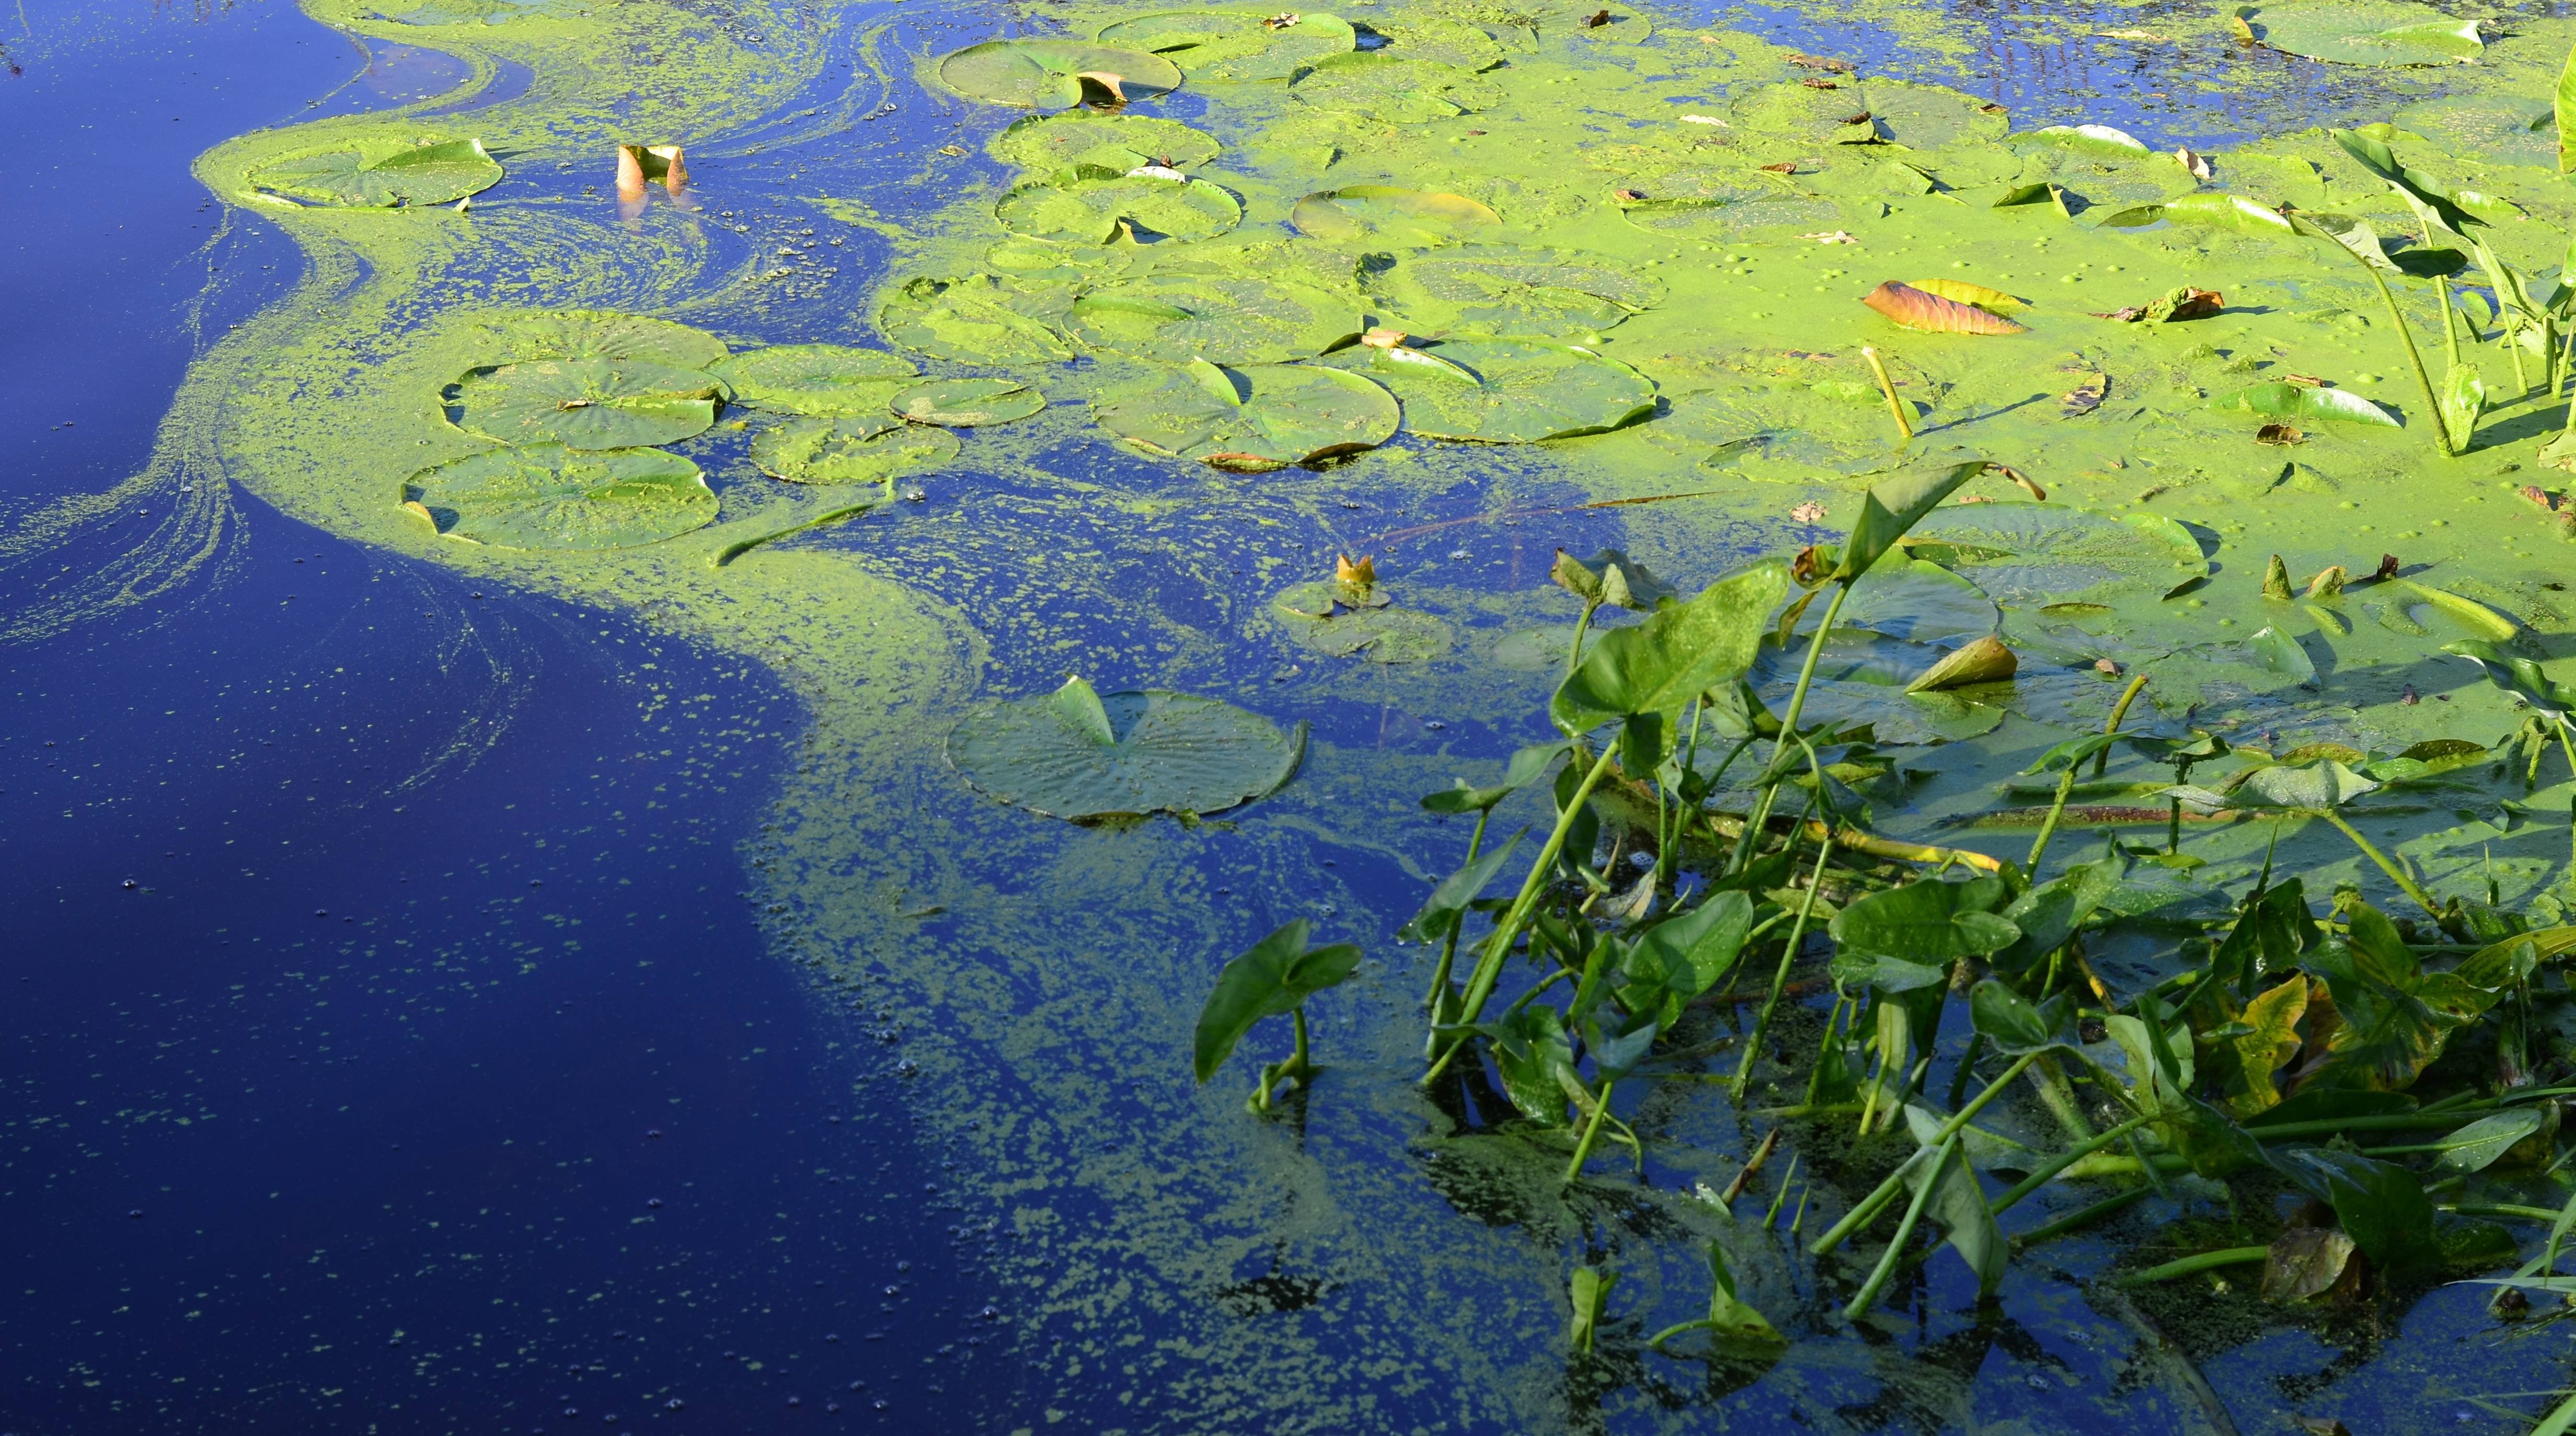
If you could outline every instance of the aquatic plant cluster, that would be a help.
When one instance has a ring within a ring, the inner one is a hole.
[[[2377,112],[2316,129],[2297,95],[2243,101],[2278,124],[2223,152],[2163,151],[2091,118],[2031,127],[1978,96],[1622,5],[1413,0],[1326,13],[1072,5],[919,43],[768,10],[450,0],[394,15],[316,2],[335,24],[536,77],[485,110],[338,120],[246,137],[201,162],[211,188],[293,232],[315,266],[297,301],[240,329],[199,366],[171,441],[313,523],[760,657],[798,685],[815,730],[752,863],[782,946],[828,989],[918,1010],[898,1072],[975,1177],[1033,1384],[1102,1390],[1178,1429],[1367,1427],[1396,1393],[1363,1353],[1417,1353],[1461,1424],[1682,1428],[1752,1388],[1827,1430],[1939,1425],[1973,1406],[1981,1357],[2021,1322],[2133,1349],[2122,1378],[2177,1429],[2229,1430],[2228,1406],[2187,1362],[2285,1325],[2366,1350],[2446,1276],[2548,1293],[2575,1209],[2556,1138],[2570,1066],[2571,692],[2548,672],[2568,634],[2570,240],[2568,23],[2479,24],[2406,3],[2250,5],[2188,21],[2244,63],[2377,78]],[[811,156],[910,106],[936,107],[955,137],[849,173]],[[1506,525],[1566,534],[1617,521],[1620,546],[1462,578]]]

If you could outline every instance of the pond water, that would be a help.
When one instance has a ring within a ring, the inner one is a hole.
[[[1217,137],[1240,231],[1201,240],[1219,268],[1281,281],[1318,274],[1305,192],[1369,183],[1491,201],[1498,236],[1608,254],[1662,301],[1628,306],[1556,268],[1536,313],[1652,378],[1641,423],[1532,444],[1428,437],[1442,402],[1381,377],[1409,426],[1346,464],[1201,466],[1104,440],[1118,406],[1185,359],[1068,296],[1119,276],[1201,296],[1176,209],[1132,220],[1145,244],[1071,242],[1101,211],[1012,209],[1040,177],[986,150],[1021,111],[961,94],[938,58],[992,38],[1096,33],[1162,6],[36,2],[0,19],[0,126],[21,217],[0,359],[0,1431],[2523,1430],[2567,1377],[2563,1327],[2499,1324],[2484,1288],[2416,1283],[2362,1307],[2278,1309],[2206,1279],[2130,1297],[2105,1283],[2238,1228],[2269,1195],[2193,1179],[2018,1259],[1991,1300],[1947,1253],[1909,1267],[1859,1321],[1837,1315],[1865,1267],[1801,1257],[1778,1164],[1732,1220],[1704,1196],[1794,1130],[1813,1234],[1895,1162],[1849,1126],[1778,1116],[1834,1007],[1821,947],[1784,1010],[1758,1097],[1729,1103],[1749,1001],[1688,1019],[1707,1052],[1612,1106],[1651,1141],[1558,1182],[1566,1142],[1512,1124],[1494,1086],[1423,1092],[1421,998],[1435,955],[1397,930],[1458,861],[1468,826],[1414,804],[1536,743],[1579,607],[1547,583],[1557,551],[1634,553],[1682,595],[1757,560],[1836,540],[1887,470],[1884,406],[1852,346],[1894,354],[1919,457],[2009,462],[2102,519],[2043,562],[1952,515],[1952,567],[2025,658],[2020,688],[1892,708],[1873,667],[1957,597],[1884,602],[1816,716],[1874,720],[1898,768],[1846,776],[1889,835],[2018,858],[2036,811],[1980,817],[2037,755],[2156,673],[2134,727],[2378,755],[2446,736],[2488,743],[2525,714],[2440,645],[2492,624],[2552,665],[2575,627],[2538,481],[2558,404],[2490,312],[2470,347],[2495,393],[2478,445],[2437,459],[2412,381],[2365,285],[2322,261],[2280,265],[2234,234],[2194,245],[2092,226],[2195,187],[2165,152],[2352,194],[2313,126],[2395,120],[2402,144],[2527,211],[2505,257],[2552,271],[2571,205],[2549,168],[2548,84],[2576,29],[2545,6],[2491,18],[2483,68],[2368,68],[2238,41],[2209,6],[1352,7],[1399,59],[1410,45],[1494,47],[1492,101],[1289,98],[1275,80],[1130,98]],[[736,350],[894,340],[932,376],[1001,375],[1046,391],[1044,410],[859,483],[783,484],[750,369],[725,370],[738,403],[654,444],[703,471],[711,494],[655,544],[530,543],[417,474],[490,448],[468,368],[551,359],[494,311],[610,310],[682,322]],[[997,802],[951,765],[964,718],[1069,678],[1213,696],[1300,732],[1296,777],[1210,817],[1077,825]],[[1212,1084],[1190,1080],[1192,1024],[1221,964],[1282,922],[1364,954],[1357,977],[1312,1002],[1321,1075],[1285,1115],[1241,1102],[1285,1033],[1260,1029]],[[2549,927],[2567,876],[2569,773],[2484,801],[2393,807],[2364,824],[2445,896],[2486,893]],[[1856,298],[1918,271],[2057,295],[2020,365],[1875,321]],[[2399,888],[2323,824],[2209,823],[2193,896],[2241,892],[2274,856],[2393,909]],[[297,189],[289,166],[479,138],[497,176],[393,210]],[[1281,590],[1364,553],[1416,616],[1365,647],[1301,626]],[[1651,1351],[1640,1339],[1707,1306],[1709,1243],[1792,1340],[1755,1358]],[[2201,401],[2310,367],[2379,417],[2253,442]],[[1466,332],[1461,292],[1401,244],[1348,298],[1373,318]],[[2272,553],[2367,574],[2384,544],[2419,588],[2293,611],[2257,591]],[[996,272],[1033,298],[906,320],[902,281]],[[2135,137],[2015,170],[2003,126],[2113,125]],[[2189,282],[2234,296],[2225,317],[2124,326],[2092,317]],[[1569,1353],[1568,1273],[1617,1272],[1600,1355]],[[2133,996],[2182,960],[2171,932],[2090,953]],[[613,147],[685,145],[688,183],[617,193]],[[1953,1003],[1934,1021],[1931,1095],[1962,1061],[1970,1019]],[[2471,1195],[2557,1208],[2564,1181],[2497,1174]],[[1841,147],[1870,80],[1881,142]],[[2130,818],[2077,816],[2059,861]],[[2111,1190],[2051,1192],[2015,1231]],[[1509,828],[1549,821],[1535,790],[1497,810]],[[1222,312],[1189,342],[1251,344]],[[1756,670],[1776,711],[1796,656]]]

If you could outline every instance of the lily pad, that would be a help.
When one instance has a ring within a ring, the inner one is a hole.
[[[1083,76],[1114,76],[1125,99],[1132,100],[1179,88],[1184,80],[1179,69],[1161,56],[1126,48],[1069,40],[1020,39],[989,41],[950,54],[940,62],[939,79],[959,93],[991,103],[1032,108],[1069,109],[1083,102],[1087,88]]]
[[[996,217],[1012,232],[1057,242],[1103,244],[1125,237],[1143,241],[1161,238],[1186,240],[1206,238],[1233,229],[1243,217],[1239,203],[1225,189],[1205,180],[1083,172],[1081,178],[1017,187],[996,204]]]
[[[1145,166],[1189,169],[1206,163],[1222,152],[1218,141],[1179,121],[1125,113],[1073,110],[1051,114],[1027,116],[1013,122],[988,143],[988,153],[1002,162],[1049,174],[1085,166],[1121,172]]]
[[[1854,584],[1835,618],[1837,629],[1864,629],[1914,643],[1948,646],[1962,645],[1995,633],[2001,617],[1994,600],[1969,580],[1934,563],[1891,556],[1878,562]],[[1827,609],[1821,598],[1802,613],[1797,632],[1811,634]]]
[[[2002,139],[2009,129],[2009,117],[2001,107],[1945,87],[1874,78],[1867,83],[1864,95],[1876,124],[1894,142],[1919,152],[1986,144]]]
[[[489,189],[505,175],[502,167],[488,155],[479,139],[465,139],[394,149],[332,151],[282,161],[251,171],[249,181],[260,190],[328,207],[379,208],[445,204]]]
[[[1255,472],[1314,463],[1377,446],[1393,436],[1401,419],[1398,404],[1386,390],[1358,376],[1312,365],[1255,365],[1224,367],[1195,360],[1172,371],[1156,387],[1097,403],[1094,413],[1103,428],[1154,453],[1199,460],[1232,471]]]
[[[894,344],[936,357],[970,363],[1003,364],[1061,361],[1073,358],[1074,351],[1049,321],[1072,302],[1069,294],[1023,287],[998,276],[979,274],[955,278],[915,277],[891,293],[878,310],[878,328]]]
[[[1387,384],[1404,403],[1406,428],[1427,437],[1490,443],[1526,443],[1606,432],[1652,413],[1655,386],[1633,368],[1579,347],[1535,338],[1457,339],[1413,348],[1358,347],[1341,351],[1326,361]]]
[[[1315,355],[1359,332],[1362,319],[1355,298],[1291,281],[1270,279],[1253,272],[1228,276],[1193,273],[1157,273],[1091,290],[1073,302],[1067,332],[1090,348],[1173,363],[1196,359],[1231,364],[1283,362]]]
[[[2331,422],[2399,428],[2399,421],[2380,405],[2349,391],[2275,381],[2259,384],[2211,400],[2212,408],[2248,412],[2266,418],[2300,423]]]
[[[710,373],[645,362],[604,360],[543,360],[473,369],[450,388],[448,399],[455,422],[468,431],[513,444],[561,444],[570,448],[600,450],[667,444],[692,437],[711,426],[726,386]]]
[[[914,423],[951,427],[978,427],[1010,422],[1034,416],[1046,407],[1046,400],[1035,388],[1013,380],[986,378],[935,380],[902,390],[891,399],[891,408],[897,416]]]
[[[1370,28],[1388,41],[1388,48],[1401,58],[1432,61],[1476,72],[1491,69],[1505,60],[1505,49],[1481,28],[1455,21],[1434,19],[1430,20],[1378,23],[1372,20]]]
[[[2169,519],[2147,513],[2119,518],[2060,505],[1996,503],[1939,508],[1919,522],[1907,537],[1908,553],[1957,570],[2002,603],[2031,606],[2128,595],[2160,598],[2208,573],[2206,561],[2189,532]]]
[[[2484,50],[2477,21],[2451,17],[2431,7],[2394,0],[2310,0],[2294,3],[2238,9],[2238,20],[2245,33],[2260,44],[2306,58],[2360,66],[2391,67],[2474,62]]]
[[[696,464],[682,457],[651,449],[572,450],[558,445],[527,445],[472,454],[415,474],[403,484],[404,504],[429,520],[440,534],[499,547],[542,550],[602,550],[651,544],[699,529],[713,520],[719,506]]]
[[[2049,125],[2033,132],[2034,139],[2052,144],[2076,154],[2100,160],[2121,161],[2144,158],[2153,153],[2150,147],[2123,130],[2099,124]]]
[[[1857,87],[1822,89],[1795,82],[1757,86],[1735,97],[1728,110],[1734,127],[1751,135],[1768,136],[1797,143],[1833,145],[1876,142],[1880,137],[1867,103]]]
[[[947,760],[972,786],[1008,803],[1051,816],[1077,820],[1167,812],[1196,814],[1220,811],[1273,793],[1292,777],[1304,753],[1306,726],[1283,730],[1266,718],[1211,698],[1158,690],[1099,694],[1078,676],[1052,695],[981,707],[952,730],[945,745]]]
[[[1498,227],[1501,219],[1491,208],[1463,196],[1376,185],[1360,185],[1306,196],[1293,207],[1289,221],[1301,234],[1332,243],[1370,243],[1427,248],[1469,239]]]
[[[498,25],[524,19],[577,15],[586,12],[588,0],[437,0],[397,13],[380,11],[371,17],[411,26],[433,26],[473,24]]]
[[[941,466],[960,452],[959,440],[942,428],[908,423],[897,419],[839,419],[798,418],[765,430],[753,440],[749,457],[762,472],[787,482],[814,484],[874,483]]]
[[[880,414],[895,394],[918,381],[918,368],[910,361],[883,351],[823,344],[769,346],[730,356],[708,370],[732,387],[734,401],[755,407],[801,415],[844,417]]]
[[[1328,58],[1302,70],[1291,83],[1290,94],[1315,108],[1357,115],[1387,123],[1416,124],[1452,118],[1500,104],[1505,94],[1498,85],[1465,68],[1378,52],[1358,52]]]
[[[1567,250],[1488,244],[1472,244],[1415,255],[1368,256],[1358,268],[1364,290],[1392,310],[1391,323],[1428,332],[1459,331],[1577,338],[1608,329],[1664,300],[1663,282],[1605,257]]]
[[[1273,616],[1300,645],[1329,657],[1359,656],[1374,663],[1393,664],[1429,661],[1447,655],[1453,643],[1450,626],[1433,615],[1383,602],[1355,606],[1334,603],[1333,584],[1328,581],[1299,586],[1279,594],[1273,603]]]
[[[598,359],[654,363],[682,369],[707,370],[728,355],[727,345],[710,333],[672,321],[608,310],[564,310],[556,311],[493,311],[478,317],[483,335],[477,346],[496,359],[519,361],[548,359],[577,360]]]
[[[1285,80],[1306,64],[1356,49],[1357,38],[1352,26],[1336,17],[1316,12],[1198,10],[1162,13],[1112,24],[1097,34],[1101,43],[1155,52],[1172,61],[1190,81],[1210,82]]]

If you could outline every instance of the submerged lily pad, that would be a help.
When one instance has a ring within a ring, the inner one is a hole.
[[[1889,556],[1874,566],[1855,583],[1835,618],[1837,629],[1864,629],[1914,643],[1950,646],[1965,644],[1995,633],[2001,618],[1996,602],[1969,580],[1932,562]],[[1820,598],[1802,613],[1797,632],[1810,633],[1822,619],[1828,604]]]
[[[1430,19],[1380,23],[1373,20],[1369,28],[1388,42],[1388,47],[1400,58],[1434,61],[1479,73],[1502,63],[1506,53],[1493,37],[1476,26],[1449,20]]]
[[[1255,472],[1314,463],[1381,445],[1397,431],[1401,410],[1386,390],[1356,375],[1311,365],[1253,365],[1224,368],[1195,360],[1174,370],[1152,389],[1102,401],[1095,406],[1097,422],[1117,436],[1156,453],[1198,460],[1229,470]]]
[[[971,785],[1005,802],[1051,816],[1076,820],[1167,812],[1196,814],[1220,811],[1275,792],[1292,777],[1304,753],[1305,724],[1284,731],[1266,718],[1211,698],[1158,690],[1099,694],[1078,676],[1052,695],[987,706],[971,714],[950,733],[945,746],[947,760]]]
[[[528,445],[469,455],[414,474],[403,486],[404,504],[428,519],[440,534],[499,547],[547,550],[593,550],[631,547],[662,541],[703,527],[715,517],[719,503],[695,464],[682,457],[651,449],[572,450],[558,445]]]
[[[449,398],[457,425],[471,432],[513,444],[561,444],[569,448],[601,450],[676,443],[711,427],[725,384],[706,372],[644,362],[604,360],[544,360],[473,369],[451,386]]]
[[[1605,432],[1648,415],[1654,408],[1654,385],[1634,369],[1579,347],[1531,338],[1451,340],[1416,348],[1353,347],[1339,352],[1326,361],[1388,384],[1403,402],[1407,429],[1427,437],[1491,443],[1527,443]]]
[[[1207,163],[1222,151],[1217,140],[1175,120],[1116,112],[1073,110],[1020,118],[994,137],[987,147],[995,159],[1030,170],[1051,173],[1086,166],[1122,172],[1149,165],[1186,169]]]
[[[1358,40],[1352,26],[1334,16],[1315,12],[1196,10],[1157,14],[1112,24],[1097,34],[1101,43],[1156,52],[1174,62],[1188,79],[1204,82],[1286,80],[1303,65],[1354,49]]]
[[[1909,554],[1958,570],[2001,603],[2020,605],[2062,603],[2128,593],[2160,599],[2209,572],[2196,540],[2175,521],[2150,513],[2116,517],[2054,504],[1997,503],[1935,509],[1905,539]]]
[[[888,295],[878,311],[878,327],[892,343],[933,356],[970,363],[1002,364],[1059,361],[1072,358],[1074,352],[1049,321],[1072,302],[1069,293],[1024,288],[998,276],[979,274],[955,278],[915,277]]]
[[[1467,69],[1427,60],[1411,60],[1381,52],[1357,52],[1328,58],[1302,70],[1290,85],[1291,94],[1315,108],[1353,114],[1393,124],[1416,124],[1457,117],[1501,103],[1505,95],[1499,86]]]
[[[385,208],[448,203],[486,190],[505,176],[502,167],[488,155],[479,139],[464,139],[398,149],[388,153],[363,150],[334,151],[286,160],[251,171],[248,179],[258,189],[319,205],[352,208]]]
[[[1125,236],[1143,241],[1157,238],[1202,239],[1233,229],[1242,219],[1241,207],[1225,189],[1207,181],[1140,175],[1095,174],[1057,182],[1022,186],[1010,192],[996,206],[996,217],[1013,232],[1058,242],[1105,244]]]
[[[1114,76],[1127,101],[1179,88],[1183,75],[1168,59],[1147,52],[1080,41],[1021,39],[990,41],[952,53],[939,64],[939,79],[961,94],[991,103],[1033,108],[1068,109],[1083,103],[1086,76]]]
[[[1608,329],[1664,300],[1663,282],[1605,257],[1567,250],[1490,244],[1473,244],[1415,255],[1369,256],[1359,269],[1363,289],[1393,310],[1393,323],[1428,332],[1454,331],[1577,337]]]
[[[2361,66],[2394,67],[2475,61],[2484,49],[2477,21],[2450,17],[2432,7],[2395,0],[2298,0],[2238,12],[2243,32],[2263,45],[2307,58]]]
[[[1755,87],[1735,97],[1728,110],[1735,127],[1754,135],[1771,136],[1804,144],[1838,145],[1876,142],[1880,137],[1866,101],[1857,87],[1823,89],[1796,83],[1783,83]]]
[[[890,405],[897,416],[914,423],[953,427],[988,426],[1031,417],[1045,409],[1046,401],[1036,389],[1013,380],[984,378],[938,380],[904,389],[893,397]]]
[[[764,430],[751,444],[750,459],[765,473],[787,482],[814,484],[873,483],[940,466],[959,453],[959,440],[944,429],[889,419],[800,418]]]
[[[755,407],[803,415],[846,417],[880,414],[895,394],[918,381],[918,368],[910,361],[883,351],[824,344],[769,346],[728,357],[708,370],[731,386],[735,401]]]
[[[494,357],[518,361],[549,359],[576,360],[599,359],[654,363],[682,369],[705,370],[727,357],[727,345],[710,333],[671,321],[607,310],[563,310],[555,311],[494,311],[478,317],[484,337],[477,346]]]
[[[1447,655],[1453,642],[1449,625],[1432,615],[1392,604],[1382,586],[1371,595],[1376,601],[1356,605],[1337,601],[1336,584],[1326,581],[1296,586],[1274,597],[1271,614],[1298,644],[1328,657],[1360,656],[1373,663],[1392,664],[1428,661]]]
[[[1490,207],[1459,195],[1373,185],[1361,185],[1306,196],[1294,206],[1289,221],[1301,234],[1332,243],[1364,242],[1428,248],[1470,238],[1499,226],[1500,218]]]
[[[1067,332],[1094,349],[1174,363],[1195,359],[1227,364],[1272,363],[1313,356],[1359,332],[1361,316],[1355,299],[1300,283],[1246,274],[1157,273],[1091,290],[1073,302]]]

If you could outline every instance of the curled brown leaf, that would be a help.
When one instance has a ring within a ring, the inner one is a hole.
[[[1985,335],[2002,335],[2024,332],[2026,327],[1998,315],[1897,282],[1888,280],[1861,301],[1902,327],[1928,332]]]

